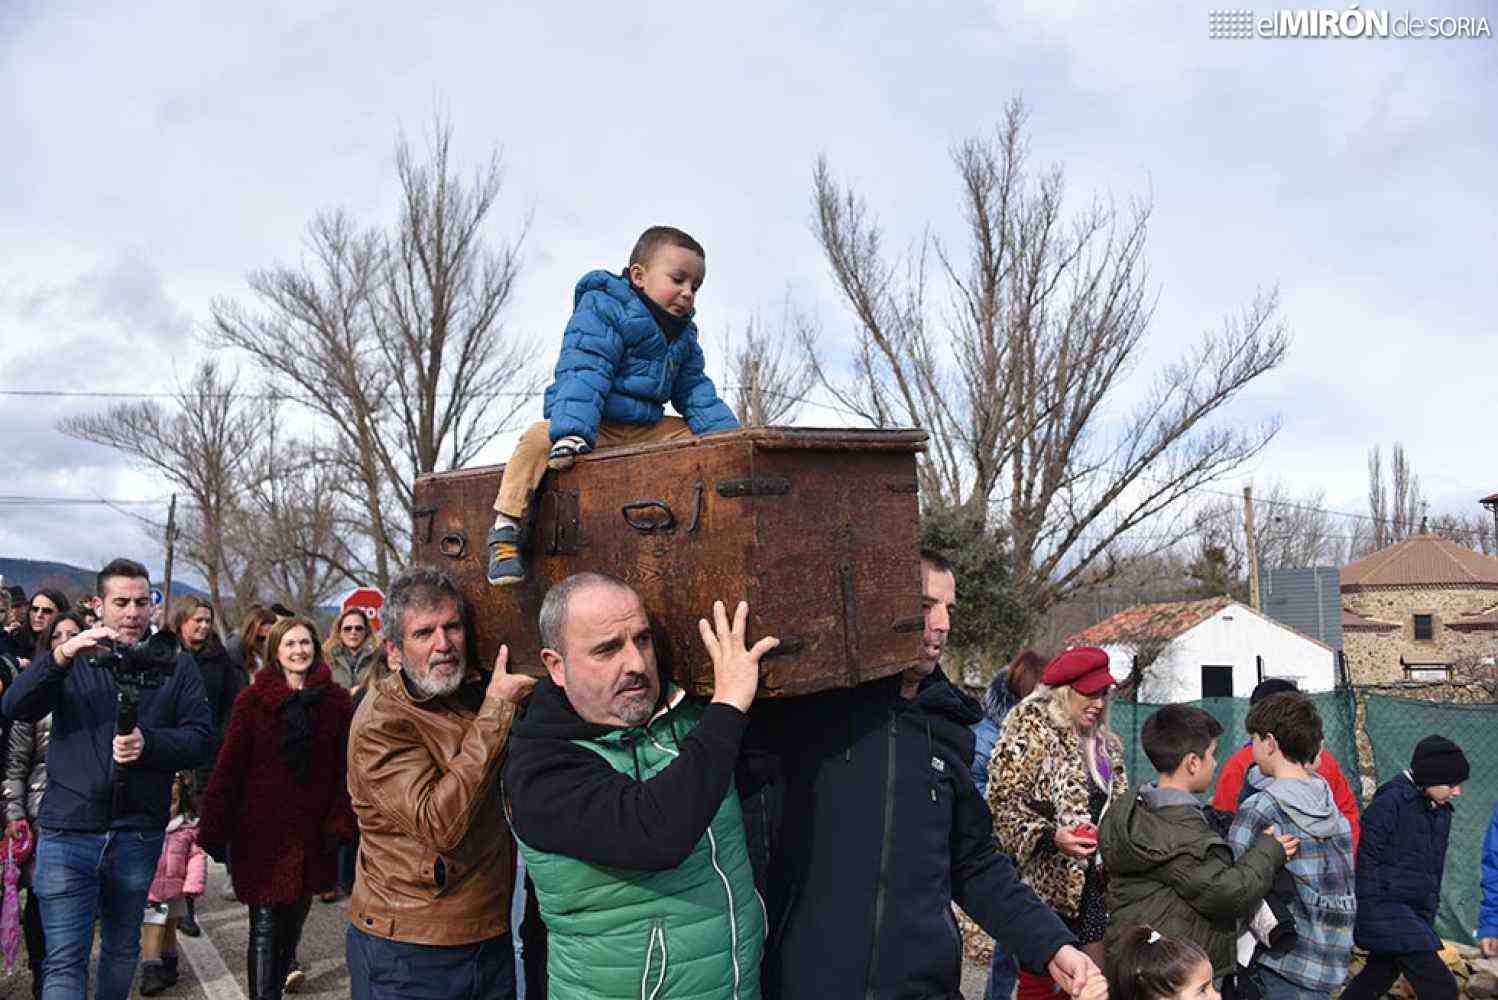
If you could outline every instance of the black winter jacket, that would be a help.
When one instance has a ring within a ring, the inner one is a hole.
[[[1452,804],[1437,805],[1414,785],[1407,771],[1380,786],[1363,816],[1363,833],[1357,853],[1356,885],[1357,905],[1354,937],[1356,945],[1373,953],[1438,951],[1442,946],[1433,926],[1437,911],[1453,813]]]
[[[12,719],[35,721],[52,714],[51,744],[48,755],[48,782],[37,823],[45,828],[94,833],[121,829],[161,831],[167,825],[173,773],[200,765],[209,751],[211,736],[210,715],[198,669],[190,654],[179,653],[173,675],[162,687],[141,693],[138,724],[146,742],[139,761],[128,768],[128,808],[120,815],[113,814],[112,753],[118,689],[112,672],[95,666],[91,654],[82,654],[66,667],[58,667],[49,652],[39,655],[4,694],[3,713]]]
[[[951,686],[939,670],[922,683],[914,699],[901,698],[899,676],[847,689],[754,705],[748,757],[768,755],[777,770],[779,823],[771,823],[771,861],[768,880],[771,929],[766,955],[765,996],[772,998],[917,998],[961,996],[962,942],[950,905],[954,900],[1025,967],[1040,972],[1059,948],[1077,939],[1018,877],[1013,861],[994,846],[991,817],[969,774],[975,741],[969,727],[983,715],[977,703]],[[755,816],[746,820],[755,839]]]
[[[234,661],[223,645],[214,638],[200,650],[192,654],[199,671],[210,714],[211,736],[208,753],[197,771],[199,792],[205,790],[226,731],[235,700],[248,684],[248,680],[241,666]]]

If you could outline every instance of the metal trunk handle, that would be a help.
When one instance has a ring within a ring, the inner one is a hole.
[[[675,516],[668,504],[661,500],[640,500],[623,505],[621,512],[627,525],[634,530],[644,533],[655,533],[671,531],[677,526]],[[659,515],[651,516],[645,512],[658,511]]]

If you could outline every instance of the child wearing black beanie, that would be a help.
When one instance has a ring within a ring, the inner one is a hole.
[[[1456,980],[1437,954],[1442,946],[1434,926],[1454,805],[1471,768],[1460,747],[1440,735],[1430,735],[1420,741],[1413,752],[1410,768],[1379,788],[1364,815],[1364,833],[1357,855],[1357,907],[1354,942],[1370,953],[1364,969],[1349,982],[1342,995],[1345,1000],[1368,1000],[1382,996],[1402,973],[1421,999],[1454,1000],[1459,995]]]

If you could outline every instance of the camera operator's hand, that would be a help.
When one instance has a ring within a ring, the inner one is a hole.
[[[136,762],[140,757],[143,751],[145,741],[141,731],[138,726],[131,733],[122,736],[118,735],[113,738],[113,758],[116,763],[123,764],[130,764]]]
[[[60,666],[68,666],[77,655],[88,653],[103,648],[106,641],[113,642],[119,640],[119,634],[115,629],[100,625],[79,633],[61,644],[53,652],[54,661]]]

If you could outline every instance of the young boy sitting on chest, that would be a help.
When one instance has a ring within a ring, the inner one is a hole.
[[[521,523],[547,468],[568,469],[578,455],[598,449],[668,441],[738,428],[739,423],[708,378],[693,316],[696,295],[705,278],[705,251],[695,239],[677,228],[656,225],[638,238],[622,275],[595,269],[582,277],[575,288],[574,311],[564,333],[561,352],[544,399],[544,419],[526,430],[506,465],[494,507],[497,517],[490,533],[487,577],[490,585],[505,586],[524,580]],[[680,417],[664,416],[664,404],[669,401]]]

